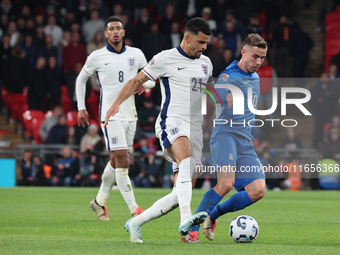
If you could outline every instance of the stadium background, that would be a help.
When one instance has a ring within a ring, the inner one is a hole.
[[[1,158],[14,158],[16,163],[15,173],[17,185],[65,185],[53,182],[59,163],[71,158],[75,159],[71,169],[73,181],[68,186],[99,186],[101,173],[108,158],[100,131],[98,117],[99,87],[95,77],[88,81],[86,101],[92,124],[88,130],[76,126],[76,103],[74,97],[75,80],[88,55],[94,50],[106,45],[103,35],[103,22],[110,15],[121,16],[126,32],[124,44],[140,48],[148,60],[159,51],[177,46],[182,38],[185,23],[190,17],[203,16],[211,25],[213,33],[206,52],[213,62],[215,78],[231,61],[239,58],[240,45],[248,33],[260,33],[269,43],[268,64],[259,70],[264,109],[272,86],[296,86],[308,88],[313,93],[309,104],[304,104],[314,116],[303,116],[296,107],[288,107],[289,117],[297,119],[300,124],[293,130],[281,127],[259,129],[255,136],[254,145],[263,164],[275,166],[289,164],[316,164],[327,159],[338,161],[340,152],[339,127],[339,99],[340,91],[338,78],[340,42],[338,31],[340,24],[340,9],[337,1],[288,1],[227,1],[221,0],[207,1],[152,0],[136,1],[66,1],[53,0],[49,1],[15,1],[3,0],[0,7],[0,31],[2,39],[0,49],[1,80],[0,153]],[[130,176],[137,187],[159,187],[170,188],[172,184],[171,167],[162,157],[158,143],[154,136],[154,121],[160,109],[160,89],[159,84],[136,99],[139,121],[130,168]],[[308,189],[339,188],[338,176],[333,177],[333,185],[320,186],[318,175],[302,171],[300,176],[281,173],[268,173],[268,188]],[[209,165],[209,141],[211,129],[213,106],[209,104],[204,123],[204,163]],[[55,127],[42,138],[39,128],[46,118],[54,118]],[[209,188],[216,180],[207,176],[197,182],[197,187]],[[61,105],[64,116],[53,117],[53,110],[56,105]],[[331,135],[339,137],[332,140]]]

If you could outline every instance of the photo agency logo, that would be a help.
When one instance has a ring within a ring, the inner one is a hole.
[[[243,91],[237,86],[230,84],[215,84],[214,88],[208,84],[203,84],[207,89],[200,88],[206,92],[217,107],[218,103],[223,106],[222,102],[226,103],[226,99],[221,100],[220,96],[218,93],[219,89],[226,89],[233,95],[233,101],[232,112],[235,117],[242,115],[245,115],[245,111],[249,111],[258,116],[269,116],[277,110],[279,92],[277,87],[272,87],[272,104],[269,110],[258,110],[256,106],[258,102],[258,94],[253,93],[253,87],[249,86],[246,89],[247,95],[245,96]],[[306,116],[310,116],[312,115],[303,104],[307,103],[311,99],[311,95],[310,91],[304,88],[292,87],[282,87],[280,91],[281,97],[281,116],[287,116],[287,105],[294,105]],[[278,121],[284,127],[295,127],[298,123],[296,119],[289,118],[283,119],[272,118],[260,119],[243,120],[238,119],[237,123],[230,119],[214,119],[213,126],[220,125],[230,125],[231,127],[234,125],[240,126],[240,125],[252,127],[263,127],[267,121],[273,127]],[[206,95],[202,93],[201,100],[202,105],[201,110],[201,115],[207,115],[207,102]],[[298,95],[300,98],[289,98],[288,94],[293,95]],[[250,82],[248,81],[242,81],[245,86]],[[245,100],[247,99],[247,109],[245,109]],[[208,89],[212,91],[217,96],[215,97],[212,93],[207,90]],[[217,97],[219,102],[215,102]]]

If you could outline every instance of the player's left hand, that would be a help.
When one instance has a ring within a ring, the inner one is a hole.
[[[107,127],[108,122],[110,117],[116,115],[114,114],[118,113],[119,109],[119,104],[118,104],[115,102],[109,109],[107,112],[105,119],[104,127]]]
[[[133,93],[136,94],[140,95],[145,92],[146,88],[146,85],[144,84],[138,87],[138,89]]]
[[[226,98],[227,102],[227,107],[230,108],[233,106],[233,98],[232,94],[228,94]]]

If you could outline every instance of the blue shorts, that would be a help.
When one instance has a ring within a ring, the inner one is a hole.
[[[233,133],[222,133],[220,132],[215,134],[213,133],[211,137],[210,144],[210,148],[212,157],[213,165],[216,169],[225,165],[230,165],[236,167],[235,180],[234,186],[237,191],[243,190],[245,186],[257,179],[265,179],[265,177],[260,160],[255,152],[253,142],[240,135]]]

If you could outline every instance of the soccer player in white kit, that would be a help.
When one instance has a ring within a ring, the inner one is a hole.
[[[207,212],[201,212],[191,215],[192,177],[196,164],[201,162],[202,144],[202,121],[201,108],[194,108],[200,105],[201,95],[198,88],[202,78],[206,80],[212,75],[212,65],[210,59],[201,53],[206,49],[211,33],[209,25],[201,18],[193,18],[187,22],[185,29],[185,35],[180,45],[176,48],[164,51],[154,56],[147,66],[126,84],[107,113],[104,126],[108,124],[108,119],[112,116],[119,113],[124,101],[128,98],[146,81],[159,79],[161,85],[162,99],[162,108],[155,125],[156,134],[159,139],[166,159],[179,165],[179,171],[174,172],[175,178],[175,184],[171,193],[157,201],[149,208],[141,214],[127,221],[125,227],[130,234],[130,241],[142,243],[141,227],[144,223],[168,213],[179,205],[181,218],[179,230],[182,237],[186,237],[193,226],[201,224],[207,216]]]
[[[134,77],[147,63],[144,55],[141,50],[133,47],[125,46],[123,39],[125,32],[122,23],[120,19],[112,16],[105,21],[105,36],[108,40],[107,46],[95,51],[89,55],[85,64],[76,81],[76,92],[78,104],[78,125],[85,127],[88,123],[88,116],[85,105],[85,87],[86,81],[96,73],[101,88],[100,103],[99,108],[102,125],[102,129],[106,142],[107,150],[113,152],[111,160],[107,163],[102,176],[102,182],[98,193],[95,199],[91,201],[90,205],[97,214],[99,220],[109,220],[107,213],[106,203],[113,185],[116,183],[131,212],[132,216],[139,214],[143,211],[136,203],[129,176],[128,175],[129,157],[128,153],[132,146],[136,128],[137,113],[135,108],[134,95],[131,95],[121,106],[121,111],[115,116],[110,118],[109,124],[104,127],[105,114],[111,105],[112,100],[115,100],[118,94],[127,81]],[[147,85],[150,87],[154,86],[154,82],[150,81]],[[139,91],[143,91],[143,85]]]

